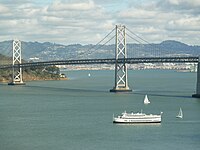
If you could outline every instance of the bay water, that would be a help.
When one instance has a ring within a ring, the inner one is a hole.
[[[192,98],[191,95],[195,93],[196,83],[196,73],[187,73],[165,70],[128,70],[128,79],[129,87],[134,91],[129,93],[110,93],[109,90],[114,86],[114,71],[108,70],[88,71],[67,71],[63,72],[69,77],[69,80],[63,81],[37,81],[27,82],[25,86],[9,86],[5,84],[0,84],[0,150],[110,150],[114,149],[133,150],[165,150],[172,149],[181,150],[185,149],[200,150],[200,99]],[[121,114],[124,110],[136,112],[141,111],[148,114],[159,114],[162,110],[163,114],[161,124],[129,125],[120,125],[112,123],[112,117]],[[180,119],[175,118],[181,106],[184,117]],[[144,105],[143,100],[146,93],[151,102],[149,105]]]

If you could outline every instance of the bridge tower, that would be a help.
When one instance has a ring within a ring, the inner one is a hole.
[[[115,64],[115,86],[109,91],[112,92],[128,92],[133,91],[128,87],[127,72],[127,65],[126,67],[125,59],[127,58],[126,39],[126,29],[124,25],[116,25],[116,38],[115,59],[116,59]],[[118,59],[122,59],[125,60],[121,63],[118,62]]]
[[[196,90],[196,94],[193,94],[192,97],[200,98],[200,57],[199,55],[198,61],[197,74],[197,81]]]
[[[21,64],[21,41],[19,40],[13,40],[12,46],[13,48],[13,65],[12,63],[13,67],[12,78],[12,82],[10,83],[7,84],[9,85],[23,85],[25,84],[22,79],[22,68],[20,67],[14,67],[14,65]]]

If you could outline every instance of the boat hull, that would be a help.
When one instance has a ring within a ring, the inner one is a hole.
[[[129,119],[115,118],[113,119],[113,123],[124,123],[122,124],[126,123],[128,124],[143,123],[161,123],[161,117],[157,117],[159,118],[144,119]]]
[[[119,122],[113,121],[114,124],[157,124],[161,123],[161,121],[155,122],[157,121],[151,122]]]
[[[176,118],[181,118],[182,119],[184,117],[180,116],[176,116]]]

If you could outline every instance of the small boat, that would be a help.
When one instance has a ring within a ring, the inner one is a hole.
[[[145,95],[144,102],[144,104],[150,104],[150,102],[147,96],[148,95]]]
[[[89,73],[88,76],[89,77],[92,75]]]
[[[181,107],[178,114],[176,117],[177,118],[181,118],[182,120],[183,116],[183,113]]]
[[[142,112],[142,109],[141,112],[133,113],[134,112],[128,113],[125,111],[120,115],[116,117],[115,118],[113,114],[113,123],[133,123],[131,124],[138,123],[161,123],[161,117],[163,112],[159,113],[161,114],[156,115],[150,114],[148,115]]]

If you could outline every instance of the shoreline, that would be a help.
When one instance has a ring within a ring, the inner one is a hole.
[[[26,80],[22,80],[25,82],[38,81],[57,81],[62,80],[60,81],[69,80],[69,78],[60,78],[58,79],[40,79]],[[8,83],[12,81],[9,80],[2,80],[4,81],[0,81],[0,83]]]

